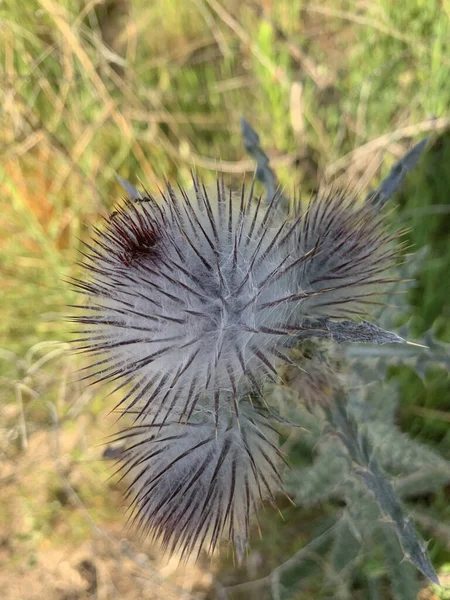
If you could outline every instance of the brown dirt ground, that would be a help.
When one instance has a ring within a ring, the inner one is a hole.
[[[110,600],[203,599],[212,580],[210,571],[194,564],[180,565],[176,558],[168,559],[151,543],[126,530],[120,485],[107,480],[112,469],[101,460],[102,447],[92,448],[86,442],[84,433],[94,425],[86,421],[86,417],[62,426],[58,432],[37,428],[35,432],[28,432],[26,449],[21,448],[20,437],[13,434],[4,446],[9,446],[0,456],[0,585],[2,600]]]

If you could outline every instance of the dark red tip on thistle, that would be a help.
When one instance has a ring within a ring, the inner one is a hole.
[[[161,239],[159,224],[150,213],[145,210],[140,210],[136,204],[127,201],[124,205],[118,208],[107,220],[107,231],[103,234],[108,241],[108,255],[104,257],[118,260],[123,266],[128,267],[146,261],[151,261],[158,257],[159,252],[158,243]]]

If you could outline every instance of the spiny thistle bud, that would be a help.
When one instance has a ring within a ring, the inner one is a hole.
[[[128,495],[132,500],[132,519],[147,533],[161,541],[163,547],[171,552],[180,551],[182,557],[206,547],[211,552],[224,532],[234,545],[238,559],[242,558],[248,538],[250,518],[258,503],[266,498],[275,501],[274,494],[281,489],[280,469],[283,460],[277,446],[278,434],[263,414],[243,400],[239,425],[235,426],[235,414],[221,410],[216,427],[213,408],[196,410],[188,423],[170,419],[163,424],[147,418],[118,435],[118,439],[127,442],[122,458],[124,462],[121,469],[131,481]]]
[[[277,434],[262,409],[265,382],[276,381],[280,361],[293,365],[288,350],[304,338],[337,336],[338,340],[388,342],[403,340],[370,324],[345,321],[342,317],[364,314],[391,280],[383,275],[394,259],[393,236],[385,232],[381,216],[369,203],[361,205],[354,199],[333,191],[318,193],[303,212],[297,204],[288,216],[280,209],[276,193],[267,204],[242,188],[240,195],[227,191],[221,181],[207,190],[194,176],[193,191],[167,189],[160,198],[138,194],[131,185],[124,183],[131,199],[118,207],[87,247],[84,264],[88,277],[74,283],[89,298],[76,320],[82,327],[79,349],[93,356],[86,379],[118,382],[116,390],[125,390],[118,407],[136,419],[130,429],[119,436],[126,443],[122,455],[124,471],[131,480],[130,489],[135,521],[171,551],[180,550],[185,556],[206,546],[211,551],[225,534],[234,542],[238,556],[242,556],[248,535],[250,517],[259,502],[280,491],[280,457],[277,447]]]
[[[97,380],[122,379],[121,385],[133,384],[123,401],[130,408],[137,406],[143,415],[156,406],[153,417],[164,422],[175,409],[188,418],[202,397],[213,399],[217,419],[220,406],[231,398],[235,412],[239,416],[239,398],[250,392],[261,394],[265,379],[275,380],[279,360],[289,361],[284,349],[292,344],[293,336],[314,333],[306,322],[307,318],[325,315],[335,317],[362,313],[379,292],[379,286],[390,281],[379,276],[389,266],[394,253],[387,245],[391,237],[383,231],[380,219],[371,210],[336,194],[314,197],[304,215],[299,209],[290,217],[277,211],[275,195],[268,207],[242,189],[239,199],[218,184],[213,196],[194,179],[195,197],[180,190],[179,198],[170,187],[160,201],[152,197],[139,204],[125,203],[109,219],[103,232],[98,231],[94,245],[88,245],[86,266],[93,276],[91,281],[77,284],[90,298],[90,302],[77,321],[90,326],[80,348],[102,359],[92,365],[91,376]]]

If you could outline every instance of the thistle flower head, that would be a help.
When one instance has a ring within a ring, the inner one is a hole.
[[[217,427],[213,410],[206,408],[195,411],[190,421],[186,424],[170,419],[163,424],[146,419],[118,435],[119,439],[128,441],[123,453],[121,469],[131,482],[128,495],[131,500],[132,518],[144,531],[160,541],[163,547],[171,552],[179,551],[182,557],[206,549],[211,553],[224,533],[233,545],[240,562],[246,547],[251,516],[259,502],[267,498],[274,501],[274,494],[280,489],[281,481],[280,473],[283,460],[277,446],[278,434],[264,414],[244,402],[241,411],[240,426],[236,427],[235,416],[228,411],[220,411]]]
[[[114,380],[124,393],[119,406],[137,418],[135,424],[125,436],[124,469],[130,474],[135,520],[171,550],[179,549],[187,555],[197,547],[213,547],[225,533],[233,540],[240,556],[245,546],[251,513],[260,500],[272,497],[280,487],[276,435],[260,408],[266,380],[276,381],[278,362],[291,362],[288,354],[297,337],[318,336],[325,319],[365,313],[388,280],[382,276],[393,260],[390,235],[384,232],[382,221],[371,208],[337,193],[321,193],[314,197],[303,213],[298,206],[287,216],[278,207],[276,194],[268,205],[243,188],[238,195],[226,190],[221,181],[208,190],[194,177],[192,192],[167,188],[160,198],[145,196],[137,203],[125,202],[107,220],[103,230],[96,230],[93,242],[87,245],[85,266],[90,276],[75,285],[90,298],[77,320],[82,326],[80,348],[94,357],[87,377],[95,381]]]
[[[301,254],[311,253],[309,259],[303,263],[297,273],[298,284],[313,293],[303,301],[302,310],[304,315],[314,317],[324,316],[330,318],[351,317],[365,315],[377,304],[388,285],[394,281],[385,276],[397,252],[391,245],[395,236],[385,231],[382,216],[376,214],[371,206],[359,203],[355,198],[332,190],[320,191],[311,201],[299,234],[297,251]]]
[[[98,380],[117,379],[133,385],[123,402],[130,407],[138,406],[143,414],[158,404],[153,418],[165,420],[175,408],[188,418],[202,397],[214,398],[216,417],[223,398],[231,398],[235,412],[239,414],[239,398],[250,392],[262,393],[263,381],[277,377],[276,365],[281,360],[289,361],[285,351],[296,335],[308,335],[307,317],[325,316],[338,317],[363,312],[386,281],[379,276],[392,258],[392,251],[386,247],[389,236],[383,232],[380,222],[368,208],[358,208],[354,202],[338,196],[315,197],[306,212],[285,216],[276,209],[276,195],[268,207],[243,190],[238,198],[219,185],[213,191],[204,189],[195,178],[194,196],[181,190],[177,196],[170,187],[160,201],[150,197],[140,204],[125,203],[109,219],[103,232],[98,231],[94,245],[89,245],[86,265],[93,275],[91,281],[77,284],[90,296],[90,304],[78,321],[89,326],[81,348],[102,359],[93,363],[92,376]]]

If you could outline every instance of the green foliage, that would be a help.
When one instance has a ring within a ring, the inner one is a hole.
[[[419,591],[419,586],[417,582],[412,564],[404,560],[404,553],[398,542],[392,530],[389,527],[383,526],[380,532],[380,540],[385,558],[387,569],[392,586],[393,596],[395,600],[408,600],[416,597]]]

